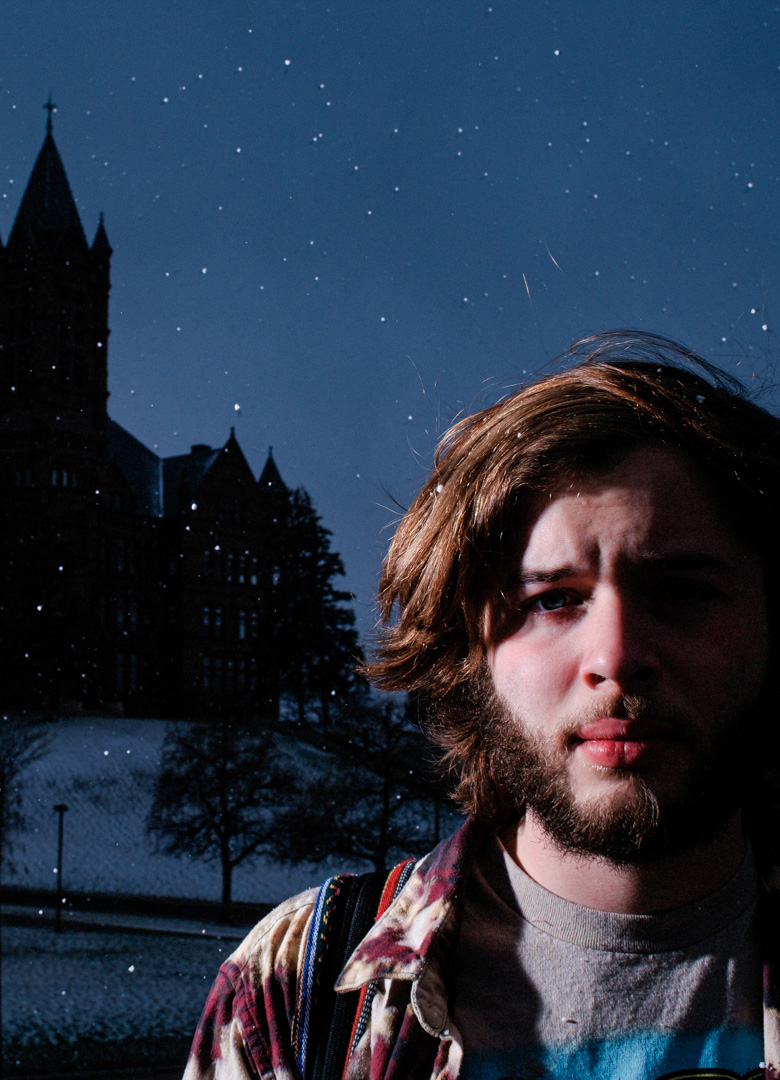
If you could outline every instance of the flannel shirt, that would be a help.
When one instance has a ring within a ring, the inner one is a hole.
[[[422,860],[393,904],[369,931],[348,960],[336,984],[337,990],[352,991],[377,980],[370,1020],[347,1064],[342,1080],[456,1080],[463,1056],[462,1039],[448,1016],[447,963],[459,930],[462,891],[469,868],[486,834],[484,828],[469,818],[461,829]],[[308,932],[318,890],[313,888],[285,902],[260,922],[221,968],[208,999],[191,1050],[184,1080],[301,1080],[291,1047],[291,1028]],[[776,904],[780,890],[780,870],[766,884],[761,922],[764,957],[764,1063],[766,1080],[780,1080],[780,944]]]

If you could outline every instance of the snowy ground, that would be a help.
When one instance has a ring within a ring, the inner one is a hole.
[[[218,865],[157,854],[144,828],[151,802],[154,776],[159,764],[162,745],[170,721],[77,718],[60,721],[51,726],[48,752],[23,775],[25,829],[15,839],[12,868],[4,873],[6,884],[54,889],[57,848],[57,803],[66,803],[63,883],[66,890],[180,897],[215,900],[221,895]],[[234,900],[273,904],[310,885],[319,883],[330,871],[329,867],[289,869],[259,860],[254,864],[238,867],[233,877]],[[301,748],[303,757],[310,752],[308,747]]]
[[[57,935],[49,928],[9,927],[2,928],[2,986],[4,1059],[7,1075],[34,1070],[131,1066],[148,1063],[184,1065],[187,1050],[209,988],[222,960],[234,949],[236,943],[147,934],[69,930]]]
[[[10,925],[2,929],[2,1016],[4,1065],[8,1076],[34,1071],[128,1067],[144,1064],[182,1064],[209,988],[222,960],[235,948],[235,941],[115,931],[79,930],[68,925],[59,935],[48,924],[30,928]],[[74,891],[219,899],[221,878],[215,865],[156,854],[144,828],[168,722],[78,718],[51,725],[47,753],[22,776],[25,828],[14,840],[13,868],[4,873],[6,883],[54,889],[57,846],[57,803],[66,803],[63,886]],[[327,875],[327,868],[289,870],[259,861],[234,872],[235,899],[274,903]],[[292,746],[304,760],[312,751]]]
[[[2,928],[2,1010],[5,1075],[22,1077],[24,1073],[130,1067],[135,1065],[182,1066],[209,987],[222,960],[235,949],[235,940],[131,932],[129,916],[115,916],[121,927],[112,930],[76,929],[73,914],[60,935],[48,925],[33,927],[8,925]],[[145,827],[168,721],[76,718],[50,725],[47,752],[22,775],[25,827],[14,839],[13,868],[4,870],[5,883],[54,890],[57,849],[57,803],[66,803],[63,882],[66,890],[216,900],[220,895],[220,877],[217,865],[156,854]],[[285,869],[261,860],[235,870],[234,899],[258,903],[275,903],[347,866]],[[290,741],[285,748],[302,772],[311,769],[318,753],[309,746]],[[176,932],[188,931],[184,923],[176,922]]]

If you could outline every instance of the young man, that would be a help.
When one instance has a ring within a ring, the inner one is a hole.
[[[775,550],[780,529],[780,421],[745,399],[735,382],[671,342],[649,335],[613,333],[578,344],[567,359],[578,363],[459,423],[442,441],[431,477],[397,528],[385,565],[379,596],[386,629],[370,673],[378,687],[421,694],[431,705],[430,730],[470,817],[462,829],[419,864],[394,901],[349,957],[336,983],[341,992],[371,987],[338,1073],[346,1080],[365,1078],[668,1080],[680,1077],[780,1077],[779,955],[774,927],[776,839],[771,772],[778,747],[774,639],[778,592]],[[220,971],[193,1047],[187,1078],[308,1077],[318,1075],[302,1035],[301,1006],[310,976],[307,946],[317,890],[286,902],[259,925]]]

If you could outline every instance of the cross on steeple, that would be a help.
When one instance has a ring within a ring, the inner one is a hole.
[[[52,114],[57,108],[56,104],[52,102],[51,92],[49,92],[47,103],[42,107],[49,112],[46,123],[46,129],[47,133],[50,133],[52,129]]]

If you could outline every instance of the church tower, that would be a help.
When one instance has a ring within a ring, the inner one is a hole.
[[[17,686],[24,701],[48,703],[85,697],[95,680],[98,631],[93,621],[97,602],[95,575],[97,537],[108,472],[107,360],[110,245],[101,219],[92,246],[88,244],[52,132],[53,103],[49,99],[45,136],[5,247],[0,244],[0,548],[0,677]]]
[[[45,140],[33,169],[7,243],[0,255],[0,412],[14,417],[10,422],[15,429],[53,422],[59,431],[82,434],[88,439],[106,428],[109,267],[111,250],[101,218],[93,243],[88,244],[52,132],[51,113],[55,107],[49,101]]]

